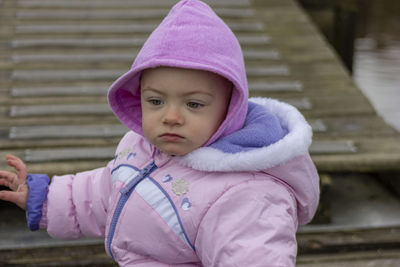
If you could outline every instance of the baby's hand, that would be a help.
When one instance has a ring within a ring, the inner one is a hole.
[[[29,189],[26,183],[27,175],[27,168],[25,164],[22,160],[15,156],[11,155],[7,155],[6,157],[8,165],[13,167],[16,171],[16,173],[5,171],[0,170],[0,186],[4,186],[9,188],[13,191],[8,191],[4,190],[0,191],[0,200],[10,201],[14,203],[21,208],[25,210],[27,205],[28,193]]]

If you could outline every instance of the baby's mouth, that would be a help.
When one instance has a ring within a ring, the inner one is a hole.
[[[183,137],[177,134],[171,133],[165,133],[161,135],[160,136],[160,137],[163,141],[168,142],[174,142],[179,141],[183,139]]]

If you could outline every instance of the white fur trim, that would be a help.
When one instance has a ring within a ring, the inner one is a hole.
[[[288,134],[283,138],[277,142],[268,146],[257,149],[232,154],[223,152],[211,147],[202,147],[178,159],[181,164],[202,171],[256,171],[265,170],[272,167],[280,165],[298,156],[308,153],[308,149],[312,141],[312,129],[303,116],[295,107],[277,100],[266,98],[250,98],[249,101],[262,105],[270,112],[277,116],[282,126],[288,130]]]

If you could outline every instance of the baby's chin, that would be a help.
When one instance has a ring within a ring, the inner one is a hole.
[[[160,150],[161,152],[167,155],[172,157],[179,156],[183,156],[187,154],[188,153],[183,153],[171,151],[168,151]]]
[[[173,149],[163,148],[165,149],[160,149],[161,152],[168,155],[173,157],[176,156],[184,156],[188,154],[194,150],[194,149],[187,150]]]

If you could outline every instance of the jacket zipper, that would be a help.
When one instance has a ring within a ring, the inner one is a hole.
[[[113,217],[110,224],[109,233],[107,241],[107,249],[110,256],[115,260],[111,250],[111,245],[114,235],[117,224],[123,208],[138,183],[139,183],[148,175],[158,168],[153,161],[151,163],[141,170],[139,174],[120,190],[121,196],[118,202],[114,212]]]

